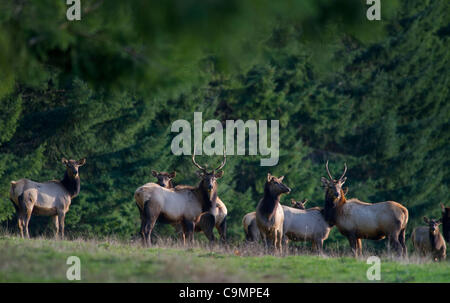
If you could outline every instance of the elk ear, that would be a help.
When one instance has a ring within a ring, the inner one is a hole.
[[[63,157],[62,160],[61,160],[64,165],[67,165],[68,164],[68,160],[67,159]]]
[[[223,176],[224,172],[225,171],[220,171],[216,173],[215,174],[215,178],[221,178]]]
[[[267,181],[270,182],[272,178],[272,176],[269,172],[267,175]]]
[[[323,186],[326,187],[330,186],[329,185],[329,180],[327,178],[323,177],[321,177],[321,181]]]
[[[176,177],[176,172],[174,171],[169,174],[169,178],[173,179],[174,178]]]
[[[196,174],[199,178],[203,178],[204,174],[203,171],[199,170],[197,172],[196,170]]]
[[[442,224],[442,218],[441,218],[436,222],[438,225]]]
[[[429,223],[429,219],[428,218],[424,216],[423,219],[425,223]]]
[[[342,185],[346,182],[347,178],[348,177],[345,177],[341,179],[340,180],[341,185]]]
[[[82,158],[81,160],[77,161],[77,165],[80,166],[81,166],[85,165],[86,161],[86,158]]]
[[[279,182],[282,182],[284,178],[284,176],[280,176],[282,177],[278,178]]]
[[[151,172],[154,177],[157,177],[158,174],[157,171],[153,170]]]
[[[306,199],[304,199],[302,202],[303,206],[304,205],[309,201]]]
[[[443,214],[445,214],[445,206],[441,203],[440,202],[441,209]]]

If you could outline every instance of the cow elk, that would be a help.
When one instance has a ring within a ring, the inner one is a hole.
[[[351,248],[355,256],[362,255],[362,250],[361,239],[381,240],[387,237],[389,241],[389,247],[394,249],[399,255],[406,256],[407,250],[405,243],[405,232],[408,219],[408,210],[398,202],[390,201],[375,203],[367,203],[354,199],[346,199],[342,186],[345,182],[347,178],[345,176],[347,169],[346,164],[343,174],[339,179],[334,180],[328,168],[328,161],[326,162],[326,168],[329,179],[322,177],[321,180],[325,189],[325,206],[323,211],[325,220],[332,226],[336,225],[339,231],[348,239]]]
[[[424,217],[424,222],[429,226],[420,226],[414,229],[411,238],[415,248],[422,256],[431,255],[434,261],[440,261],[446,259],[446,244],[442,235],[439,230],[439,226],[442,222],[441,219],[437,220]]]
[[[282,252],[282,242],[283,232],[284,214],[283,209],[280,203],[280,195],[291,192],[291,189],[282,183],[284,176],[278,178],[268,173],[264,189],[264,195],[258,204],[256,210],[256,222],[262,238],[266,246],[273,248],[281,254]]]
[[[251,212],[246,214],[243,218],[242,222],[247,243],[248,242],[252,242],[259,241],[261,237],[260,238],[260,233],[258,228],[256,224],[256,212]],[[296,201],[293,199],[291,199],[291,204],[293,208],[301,209],[305,209],[305,205],[308,200],[306,199],[300,202],[301,201]]]
[[[149,182],[151,183],[146,183],[143,187],[147,186],[151,186],[155,184],[157,184],[162,187],[167,188],[173,188],[173,184],[172,181],[176,176],[176,172],[174,171],[170,173],[164,172],[160,172],[153,170],[152,171],[152,176],[153,176],[157,179],[157,183]],[[143,201],[140,201],[136,200],[136,204],[138,208],[140,215],[141,221],[141,225],[140,232],[142,236],[143,241],[145,241],[144,234],[145,216],[144,218],[143,205],[144,207]]]
[[[29,223],[32,215],[53,216],[56,230],[55,237],[60,233],[62,240],[64,237],[64,226],[65,216],[69,209],[71,202],[80,192],[80,185],[79,168],[85,164],[86,160],[85,158],[78,161],[62,158],[62,163],[66,166],[66,171],[62,180],[54,180],[42,183],[37,182],[27,179],[21,179],[17,181],[11,181],[10,192],[10,199],[14,206],[18,217],[18,225],[22,239],[24,237],[24,233],[23,229],[25,228],[26,237],[29,238]]]
[[[442,212],[442,216],[443,234],[444,238],[448,244],[450,241],[450,207],[445,207],[442,203],[440,204]]]
[[[197,224],[211,242],[215,241],[213,231],[216,221],[215,215],[217,214],[217,179],[222,177],[223,173],[222,169],[226,163],[226,156],[224,151],[224,158],[220,166],[211,171],[207,171],[204,167],[200,166],[195,160],[195,146],[192,158],[192,163],[200,169],[197,173],[201,180],[197,187],[182,185],[170,189],[162,187],[156,184],[147,184],[138,188],[135,192],[135,199],[137,204],[142,206],[144,214],[145,221],[143,229],[144,237],[144,243],[150,246],[150,237],[156,221],[159,217],[163,217],[167,221],[176,224],[182,224],[183,228],[183,232],[182,236],[185,243],[186,235],[191,242],[193,239],[193,232]]]
[[[313,249],[317,251],[321,255],[323,247],[323,242],[328,238],[331,228],[322,215],[322,210],[317,207],[306,209],[304,207],[304,203],[292,201],[296,203],[296,205],[301,204],[304,208],[294,208],[283,205],[284,216],[283,235],[286,244],[288,239],[292,241],[307,241],[311,242]]]

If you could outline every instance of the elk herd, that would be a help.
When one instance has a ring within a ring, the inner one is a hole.
[[[317,253],[322,253],[324,243],[334,225],[343,236],[347,238],[354,256],[362,256],[362,239],[376,240],[387,239],[388,250],[403,258],[407,256],[406,240],[405,236],[409,215],[408,210],[398,202],[388,201],[373,203],[364,202],[355,198],[347,199],[347,188],[343,187],[347,179],[347,165],[338,179],[334,179],[329,169],[327,160],[325,167],[328,178],[322,177],[321,180],[325,195],[323,207],[305,208],[307,200],[299,201],[291,200],[291,207],[280,203],[281,197],[292,191],[283,181],[285,176],[277,177],[268,173],[263,194],[254,211],[245,215],[242,221],[246,242],[255,242],[262,241],[266,248],[280,255],[290,241],[308,241]],[[219,232],[221,242],[227,242],[227,208],[218,195],[218,181],[224,174],[223,169],[226,163],[226,154],[224,150],[222,163],[215,169],[209,170],[195,161],[195,146],[191,163],[198,169],[196,173],[200,181],[197,186],[181,185],[173,186],[172,180],[176,177],[176,172],[151,172],[158,181],[144,184],[135,190],[134,199],[139,212],[141,221],[140,232],[144,245],[151,245],[152,232],[157,222],[172,224],[178,232],[184,244],[193,241],[195,232],[203,232],[211,243],[215,241],[214,228]],[[66,168],[63,179],[40,183],[27,179],[11,181],[10,192],[10,199],[16,211],[19,230],[22,237],[30,237],[28,227],[32,215],[52,216],[55,223],[56,237],[64,238],[64,219],[72,201],[80,192],[80,183],[79,168],[86,163],[86,158],[76,161],[63,158],[62,162]],[[446,258],[446,242],[450,242],[450,209],[441,204],[442,218],[437,219],[424,217],[425,226],[416,227],[411,233],[411,240],[416,252],[424,256],[431,256],[433,260],[442,260]],[[443,236],[438,228],[442,224]]]

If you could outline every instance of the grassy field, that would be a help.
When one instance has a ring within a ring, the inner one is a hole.
[[[369,282],[366,277],[366,272],[370,265],[366,264],[365,259],[356,260],[349,257],[323,257],[308,255],[292,255],[280,257],[260,254],[260,248],[231,247],[227,248],[217,247],[208,249],[199,245],[192,248],[184,248],[174,243],[146,249],[135,243],[127,243],[114,240],[83,240],[59,241],[41,238],[26,240],[7,235],[0,236],[0,282],[67,282],[66,273],[69,266],[65,263],[69,256],[78,256],[81,261],[81,282]],[[434,263],[412,257],[405,261],[397,261],[382,259],[381,268],[381,282],[450,282],[450,262]]]

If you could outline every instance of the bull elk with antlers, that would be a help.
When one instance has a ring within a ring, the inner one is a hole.
[[[405,243],[405,232],[408,219],[408,210],[399,203],[392,201],[373,203],[367,203],[354,199],[346,199],[342,186],[346,180],[347,165],[346,164],[342,176],[337,180],[333,178],[329,170],[327,160],[326,169],[329,179],[322,177],[321,180],[325,189],[325,198],[324,217],[331,227],[335,225],[338,229],[348,240],[355,256],[362,255],[362,250],[361,239],[379,240],[387,237],[390,245],[399,255],[406,256],[407,250]]]
[[[210,172],[195,161],[195,146],[192,158],[192,163],[200,169],[197,173],[201,180],[197,187],[182,185],[170,189],[162,187],[154,183],[147,184],[138,188],[135,193],[135,201],[142,206],[145,222],[143,230],[145,244],[150,245],[150,235],[159,216],[164,217],[165,220],[178,224],[182,224],[183,230],[182,237],[185,242],[186,235],[191,242],[193,239],[193,233],[196,225],[202,230],[211,242],[215,241],[213,230],[216,222],[217,206],[217,179],[222,177],[223,173],[222,169],[226,163],[226,156],[224,151],[222,164]]]

